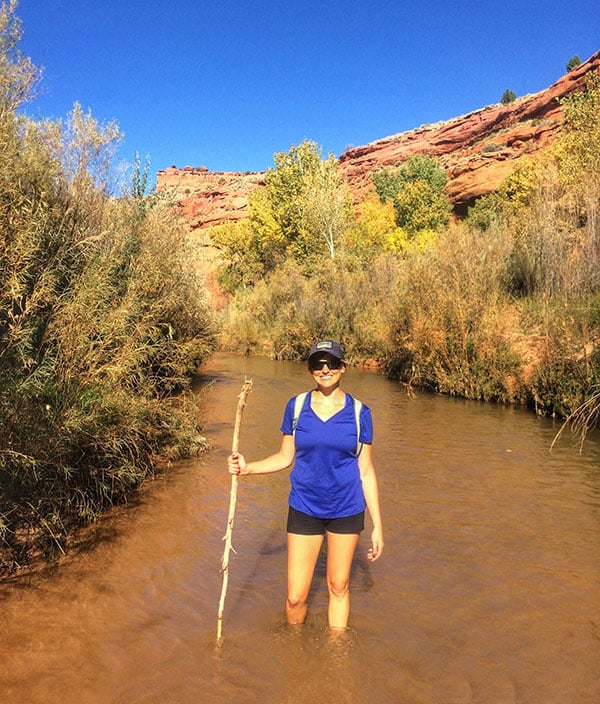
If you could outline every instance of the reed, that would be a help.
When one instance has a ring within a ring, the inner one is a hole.
[[[336,260],[323,261],[319,267],[312,267],[309,276],[298,263],[288,261],[251,289],[237,292],[223,315],[220,340],[223,348],[236,352],[264,354],[283,359],[299,359],[315,340],[326,335],[344,340],[349,360],[383,359],[389,352],[389,335],[394,299],[399,273],[399,260],[393,256],[382,254],[369,264],[340,257]]]
[[[115,199],[112,162],[120,136],[115,124],[101,125],[77,106],[65,122],[31,122],[16,113],[29,64],[13,51],[0,57],[0,387],[0,572],[8,572],[28,563],[34,555],[65,552],[77,527],[93,520],[104,510],[127,497],[165,460],[194,452],[203,446],[196,412],[183,395],[198,365],[214,348],[214,321],[203,284],[191,267],[184,240],[168,201],[134,192]],[[14,2],[0,7],[0,49],[6,49]]]

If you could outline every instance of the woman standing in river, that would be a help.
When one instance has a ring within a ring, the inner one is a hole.
[[[229,471],[234,474],[263,474],[283,470],[293,463],[287,527],[288,573],[286,616],[289,624],[302,624],[306,617],[308,596],[318,556],[325,536],[327,540],[327,582],[329,595],[328,620],[330,629],[341,630],[347,628],[350,605],[349,582],[353,557],[364,525],[365,509],[369,511],[372,524],[371,546],[367,556],[372,562],[380,557],[384,543],[376,473],[372,458],[373,429],[370,409],[354,399],[341,389],[341,379],[346,370],[343,347],[333,340],[321,340],[309,350],[308,366],[316,386],[311,392],[290,399],[286,405],[281,429],[283,434],[279,451],[261,460],[248,462],[241,453],[232,453],[228,459]]]

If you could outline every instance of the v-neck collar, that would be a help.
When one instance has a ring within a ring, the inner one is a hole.
[[[326,419],[322,418],[312,407],[312,390],[309,395],[308,402],[308,406],[310,410],[316,418],[324,424],[334,418],[345,409],[348,402],[348,394],[344,392],[344,403],[340,409]]]

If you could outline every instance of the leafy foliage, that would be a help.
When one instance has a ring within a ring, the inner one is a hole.
[[[10,2],[0,8],[0,195],[0,539],[0,571],[25,563],[33,552],[64,550],[74,527],[95,518],[101,510],[122,499],[153,471],[159,458],[186,454],[201,446],[197,422],[181,397],[174,403],[169,394],[186,388],[198,364],[214,347],[213,323],[202,284],[191,268],[171,207],[161,197],[144,197],[143,179],[134,180],[131,195],[111,200],[114,155],[121,135],[115,122],[103,126],[77,106],[65,121],[34,122],[18,117],[15,111],[36,73],[14,48],[17,23],[12,14],[16,3]]]
[[[346,250],[362,259],[371,259],[383,251],[394,251],[396,241],[400,239],[406,239],[406,234],[396,226],[394,209],[391,200],[383,203],[376,193],[369,193],[358,206],[354,221],[345,234],[344,243]]]
[[[434,231],[448,224],[452,206],[444,189],[447,179],[445,171],[429,156],[414,156],[398,169],[384,169],[374,174],[373,179],[377,193],[384,204],[389,199],[393,202],[396,218],[396,225],[406,231],[408,237],[413,237],[423,231]]]
[[[340,243],[352,220],[351,202],[347,188],[341,176],[337,160],[331,155],[324,160],[315,142],[306,141],[274,156],[275,167],[269,170],[265,178],[265,187],[252,193],[249,199],[249,218],[233,225],[228,223],[211,229],[211,240],[222,250],[224,263],[219,273],[219,280],[228,292],[253,285],[289,257],[302,264],[308,273],[324,252],[333,259]]]
[[[261,233],[253,229],[251,219],[244,219],[237,222],[227,222],[211,228],[211,238],[213,242],[222,252],[223,263],[220,267],[218,273],[218,280],[225,291],[229,293],[251,286],[257,281],[261,279],[270,268],[268,260],[266,240],[261,239]]]

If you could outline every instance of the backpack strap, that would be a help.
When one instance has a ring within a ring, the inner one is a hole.
[[[298,419],[306,398],[309,392],[304,392],[295,396],[294,405],[293,417],[292,430],[292,436],[295,437],[295,433],[298,422]]]
[[[360,416],[363,404],[357,399],[351,396],[351,399],[353,403],[357,436],[357,444],[356,457],[359,457],[361,453],[363,445],[360,441],[360,428],[361,430]]]
[[[357,442],[356,457],[359,457],[362,450],[363,445],[360,441],[360,416],[363,405],[362,402],[349,395],[353,405],[356,429],[357,433]],[[295,437],[295,433],[298,422],[299,416],[304,405],[306,398],[310,392],[304,392],[297,395],[294,400],[294,404],[292,430],[292,436]]]

